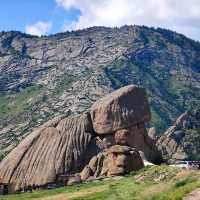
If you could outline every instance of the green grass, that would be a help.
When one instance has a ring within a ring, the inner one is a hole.
[[[43,190],[31,193],[12,195],[5,196],[0,198],[0,200],[24,200],[28,199],[39,200],[45,200],[49,199],[56,200],[109,200],[180,200],[184,197],[189,193],[200,186],[200,171],[192,171],[178,169],[163,165],[164,166],[159,166],[147,167],[135,173],[132,173],[124,177],[104,180],[100,181],[95,181],[78,185],[65,187],[60,188],[51,190]]]
[[[71,75],[67,74],[66,74],[61,77],[60,78],[58,81],[58,83],[55,89],[54,94],[55,95],[60,95],[67,89],[71,86],[75,79],[75,77]],[[76,78],[77,80],[77,77]]]
[[[0,119],[4,119],[8,117],[12,117],[17,115],[20,113],[22,113],[31,106],[31,100],[33,101],[40,93],[42,89],[42,87],[40,86],[31,86],[29,87],[28,87],[19,92],[3,94],[0,95]]]

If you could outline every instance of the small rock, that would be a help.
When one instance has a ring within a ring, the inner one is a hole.
[[[87,165],[82,171],[80,174],[81,180],[84,181],[88,179],[92,174],[92,172],[91,168]]]
[[[70,186],[74,185],[75,184],[81,183],[81,179],[79,175],[75,175],[74,177],[70,177],[68,181],[67,180],[67,185]]]

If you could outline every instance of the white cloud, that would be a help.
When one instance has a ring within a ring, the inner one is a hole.
[[[85,28],[91,26],[120,26],[126,24],[134,24],[151,26],[169,28],[188,35],[189,36],[200,39],[200,28],[193,24],[193,21],[197,22],[200,26],[200,0],[55,0],[58,5],[63,7],[67,10],[75,8],[80,10],[81,14],[76,22],[72,22],[74,29],[78,29]],[[191,34],[190,30],[196,31]],[[185,21],[189,22],[192,24],[185,23]]]
[[[40,21],[34,24],[28,25],[25,28],[26,33],[33,35],[35,35],[39,36],[43,35],[47,33],[51,30],[52,26],[52,23],[50,22],[46,22]]]
[[[65,21],[62,26],[61,29],[61,31],[65,32],[66,31],[71,31],[75,29],[76,29],[76,22],[75,21],[69,22],[71,21]]]

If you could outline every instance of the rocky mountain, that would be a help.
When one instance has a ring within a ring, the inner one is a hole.
[[[200,43],[187,38],[184,36],[168,30],[151,28],[140,26],[124,26],[120,28],[95,27],[77,31],[67,32],[49,36],[38,37],[25,34],[18,32],[0,32],[0,148],[2,156],[12,148],[35,128],[52,118],[59,115],[72,115],[84,112],[90,107],[92,103],[101,97],[117,88],[130,84],[134,84],[142,86],[147,89],[148,97],[152,113],[152,124],[159,130],[163,130],[171,124],[173,120],[187,109],[194,108],[199,106],[200,93]]]
[[[162,153],[163,157],[167,160],[172,162],[175,160],[200,160],[200,155],[199,157],[200,151],[200,110],[195,110],[197,111],[190,112],[186,112],[179,117],[171,127],[158,139],[157,144],[158,147]]]

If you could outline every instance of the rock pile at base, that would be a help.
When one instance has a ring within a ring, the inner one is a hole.
[[[152,162],[158,160],[160,155],[156,148],[154,140],[148,135],[144,124],[150,120],[150,112],[146,96],[144,89],[133,85],[129,85],[114,92],[101,99],[91,107],[90,113],[86,113],[76,117],[61,118],[57,118],[48,122],[33,132],[18,145],[0,164],[0,176],[4,183],[8,183],[13,185],[13,192],[27,186],[42,186],[51,183],[57,182],[62,175],[69,175],[77,173],[81,171],[81,179],[85,180],[92,176],[98,177],[103,175],[108,176],[122,174],[139,169],[144,165],[138,151],[142,151],[146,159]],[[77,178],[71,179],[71,183],[75,182],[80,179],[76,177]]]
[[[80,174],[81,180],[83,181],[97,178],[98,177],[105,177],[123,175],[132,171],[135,171],[140,169],[144,167],[144,164],[142,159],[140,156],[139,152],[135,149],[128,146],[116,145],[113,146],[105,150],[92,158],[89,163],[82,171]]]

